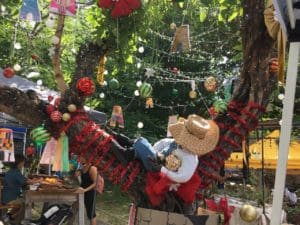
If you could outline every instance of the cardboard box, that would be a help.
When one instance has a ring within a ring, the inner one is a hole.
[[[213,213],[205,215],[200,215],[196,216],[192,215],[186,215],[174,213],[170,213],[163,211],[154,210],[150,209],[142,208],[137,207],[135,213],[135,220],[134,225],[219,225],[220,220],[219,215]]]

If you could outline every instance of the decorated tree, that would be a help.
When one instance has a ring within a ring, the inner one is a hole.
[[[114,59],[110,63],[125,68],[133,61],[132,53],[138,39],[134,29],[144,30],[149,24],[158,22],[162,17],[158,7],[167,8],[178,7],[166,0],[161,4],[147,4],[127,18],[114,20],[110,19],[106,27],[100,26],[106,19],[110,18],[109,11],[93,8],[86,16],[95,18],[91,20],[95,25],[95,29],[91,31],[91,36],[96,37],[94,42],[84,43],[82,39],[78,45],[78,52],[76,56],[76,68],[72,71],[72,75],[63,76],[66,68],[62,68],[60,64],[64,57],[68,58],[67,52],[61,58],[61,40],[63,40],[64,23],[65,17],[61,15],[58,16],[58,22],[55,35],[57,39],[52,39],[53,51],[47,59],[52,59],[55,80],[61,95],[60,99],[52,106],[37,99],[33,93],[25,93],[12,87],[0,85],[0,111],[9,114],[22,121],[34,126],[45,124],[45,128],[57,139],[63,131],[68,135],[70,142],[70,151],[76,154],[83,155],[96,165],[107,178],[117,185],[121,185],[123,190],[129,194],[135,202],[142,206],[151,207],[148,199],[144,192],[146,172],[139,160],[128,161],[126,153],[113,137],[94,123],[86,114],[83,108],[87,97],[91,95],[97,87],[90,77],[94,76],[97,66],[100,71],[105,56],[109,55]],[[231,12],[228,20],[238,21],[234,25],[239,25],[238,15],[243,11],[240,34],[242,39],[243,62],[241,68],[238,86],[235,90],[225,113],[219,114],[215,119],[220,129],[220,141],[214,151],[199,158],[198,174],[201,178],[201,185],[198,190],[205,188],[217,179],[216,175],[232,151],[240,149],[243,138],[252,130],[256,128],[259,119],[262,115],[268,103],[270,95],[277,81],[276,71],[270,72],[269,65],[273,52],[274,42],[269,35],[264,24],[264,16],[265,2],[260,0],[245,0],[241,3],[243,9],[224,1],[220,1],[221,9],[216,15],[213,11],[209,11],[214,16],[218,15],[218,21],[226,20],[224,14]],[[182,202],[170,193],[163,204],[161,204],[160,209],[175,210],[174,204],[169,203]],[[42,25],[38,24],[32,28],[31,36],[40,29],[46,29]],[[189,14],[189,7],[199,1],[190,1],[185,8],[184,16]],[[208,12],[202,9],[199,19],[204,20]],[[165,63],[164,67],[174,68],[177,64]],[[4,65],[9,66],[14,58],[6,59]],[[153,20],[145,19],[153,14],[158,17]],[[69,84],[66,83],[66,77],[70,80]],[[192,65],[197,69],[197,62]],[[207,6],[211,1],[204,2]],[[167,22],[172,22],[175,16]],[[97,75],[102,76],[101,70]],[[100,84],[103,80],[99,76]],[[12,22],[8,29],[13,27]],[[154,50],[153,55],[158,54]],[[232,53],[227,55],[232,57]]]

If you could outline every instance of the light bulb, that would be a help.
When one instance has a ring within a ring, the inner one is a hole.
[[[135,90],[134,93],[135,96],[139,96],[140,95],[139,90]]]
[[[21,66],[19,64],[15,64],[13,68],[15,71],[20,71],[21,70]]]
[[[105,98],[105,94],[104,93],[100,93],[99,96],[101,99]]]
[[[144,53],[144,47],[142,45],[140,48],[139,46],[138,52],[140,53]]]
[[[138,65],[136,65],[138,69],[142,67],[140,66],[142,66],[140,62],[138,63],[136,64]]]
[[[45,23],[48,28],[54,28],[55,24],[55,21],[54,20],[49,18],[50,19],[47,19]]]
[[[141,122],[138,122],[137,126],[140,130],[141,129],[144,127],[144,124]]]
[[[136,84],[137,87],[141,87],[142,83],[142,81],[137,81]]]
[[[40,86],[44,83],[43,82],[42,80],[37,80],[37,85]]]
[[[14,45],[14,47],[15,49],[20,50],[22,47],[20,43],[18,42],[17,41]]]
[[[104,75],[108,75],[108,71],[106,69],[104,72]]]
[[[279,94],[278,97],[278,99],[282,101],[283,99],[284,101],[284,96],[285,98],[284,94]]]
[[[107,86],[107,81],[104,81],[103,84],[103,86]]]

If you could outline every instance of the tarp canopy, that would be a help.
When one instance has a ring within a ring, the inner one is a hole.
[[[19,76],[16,75],[8,79],[3,76],[0,76],[0,84],[6,86],[13,87],[18,89],[24,91],[32,90],[36,92],[41,100],[46,101],[48,101],[48,96],[50,95],[54,97],[61,95],[57,92],[49,89],[42,86],[36,84],[36,83]],[[101,125],[105,125],[106,124],[106,120],[107,118],[105,113],[90,109],[89,107],[85,107],[85,109],[92,120],[96,123]]]
[[[275,130],[264,138],[264,141],[260,140],[254,143],[249,146],[249,151],[251,155],[249,161],[249,168],[260,169],[262,168],[262,142],[264,149],[264,165],[265,169],[270,169],[275,170],[277,165],[278,153],[279,148],[278,146],[279,134],[280,134],[279,130]],[[292,140],[289,147],[288,164],[287,168],[289,173],[295,173],[295,170],[299,170],[298,172],[300,173],[300,140]],[[233,152],[230,157],[225,163],[225,168],[232,168],[230,169],[238,168],[242,168],[243,164],[244,154],[239,152]]]

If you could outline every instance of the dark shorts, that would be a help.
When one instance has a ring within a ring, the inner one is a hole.
[[[96,208],[96,204],[94,204],[95,198],[95,191],[93,190],[91,191],[87,191],[89,192],[84,193],[84,200],[87,216],[90,220],[91,220],[91,219],[96,217],[95,208]]]

